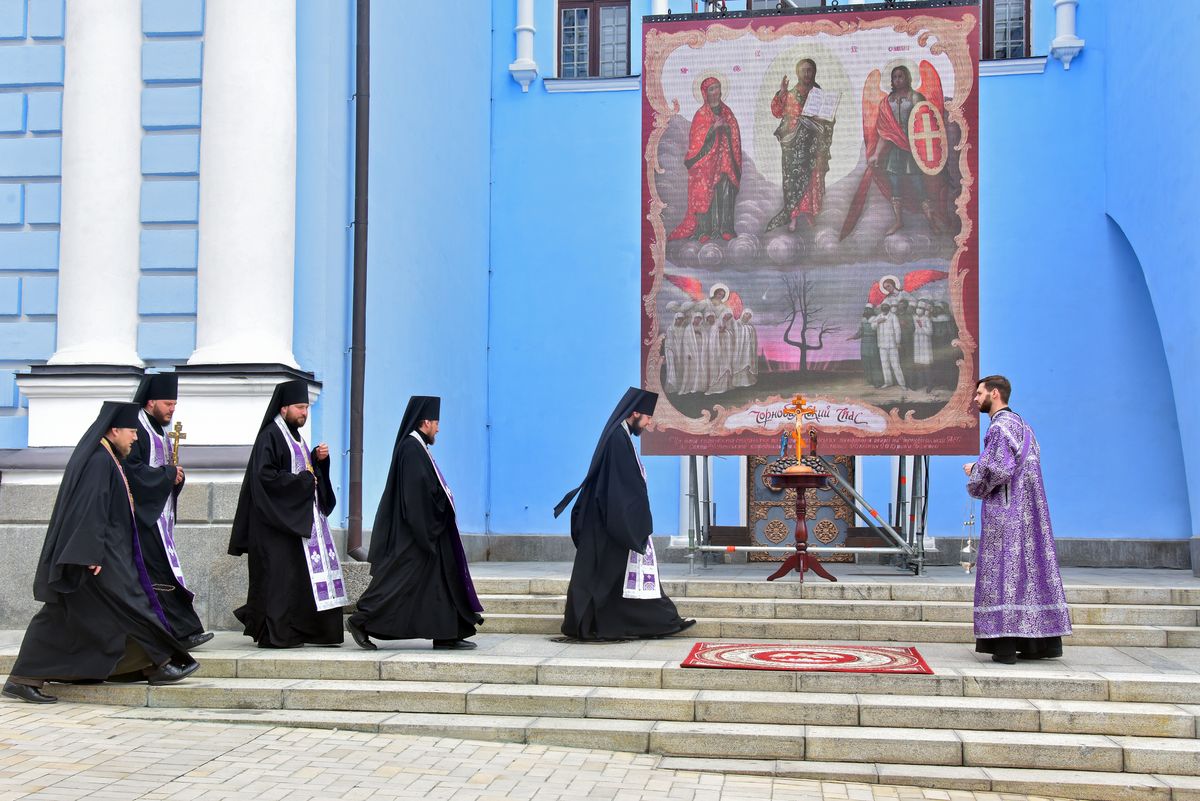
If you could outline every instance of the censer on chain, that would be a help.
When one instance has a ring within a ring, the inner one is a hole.
[[[973,504],[968,504],[966,518],[963,523],[963,529],[965,544],[960,553],[960,564],[968,574],[972,572],[977,558],[977,548],[972,550],[973,534],[975,523],[975,516]]]

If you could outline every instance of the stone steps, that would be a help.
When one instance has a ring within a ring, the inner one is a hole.
[[[973,607],[969,601],[931,601],[775,599],[758,599],[682,596],[674,599],[683,617],[722,619],[808,619],[864,621],[907,621],[972,623]],[[1070,608],[1073,623],[1080,625],[1113,625],[1195,627],[1200,619],[1200,607],[1176,605],[1124,604],[1073,604]],[[562,615],[565,607],[565,595],[513,595],[481,595],[487,613],[511,615]]]
[[[355,730],[372,732],[658,753],[664,768],[985,791],[1034,793],[1100,801],[1191,801],[1200,790],[1195,741],[1131,737],[1109,737],[862,727],[767,725],[496,715],[306,710],[269,710],[140,708],[118,714],[130,718]]]
[[[747,641],[766,639],[821,641],[849,641],[962,643],[975,642],[972,623],[899,620],[740,618],[697,618],[697,624],[688,634],[698,639],[713,638]],[[1078,646],[1200,648],[1200,628],[1192,626],[1128,625],[1081,625],[1075,625],[1069,643]],[[562,614],[500,613],[485,610],[485,622],[478,630],[488,633],[555,635],[560,632]],[[482,599],[486,610],[489,600]]]
[[[416,650],[395,651],[311,650],[278,651],[201,649],[195,653],[202,666],[198,679],[242,679],[448,682],[477,684],[547,685],[577,687],[739,691],[925,697],[949,699],[972,698],[1183,705],[1200,704],[1200,676],[1188,673],[1089,672],[1050,672],[1017,666],[937,668],[935,674],[884,674],[681,668],[678,660],[509,656],[478,652],[456,653]],[[15,655],[0,656],[0,670],[8,671]]]
[[[928,583],[841,581],[834,583],[819,581],[800,582],[790,578],[773,582],[764,581],[773,568],[764,565],[763,580],[752,581],[716,580],[697,578],[663,581],[664,591],[673,598],[790,599],[832,600],[972,602],[973,597],[973,577],[961,584],[936,584]],[[1065,585],[1068,604],[1116,604],[1146,606],[1185,606],[1200,607],[1200,587],[1141,587]],[[568,578],[517,578],[475,577],[474,583],[479,594],[501,595],[564,596],[568,585]]]
[[[1200,724],[1200,706],[1170,704],[973,697],[954,698],[906,695],[639,688],[544,684],[506,684],[441,681],[361,681],[314,679],[199,678],[175,685],[152,687],[143,685],[55,686],[55,692],[65,700],[133,706],[406,713],[565,718],[779,726],[853,727],[857,729],[920,729],[924,731],[982,731],[1018,735],[1138,736],[1189,741],[1196,745],[1196,769],[1200,773],[1200,744],[1195,740]]]

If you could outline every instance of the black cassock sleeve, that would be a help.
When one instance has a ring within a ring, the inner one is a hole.
[[[330,475],[331,460],[327,458],[322,461],[316,461],[315,457],[310,452],[310,458],[312,462],[317,480],[318,501],[322,514],[329,516],[335,507],[336,501],[331,482]]]
[[[313,501],[318,479],[306,471],[294,475],[291,470],[291,454],[279,430],[268,429],[265,436],[261,436],[255,445],[254,469],[255,473],[250,484],[252,501],[259,517],[270,526],[306,538],[311,536],[313,521]]]
[[[63,594],[76,591],[90,574],[85,569],[92,565],[104,566],[108,539],[115,536],[132,536],[127,512],[121,516],[114,507],[115,503],[127,504],[122,485],[120,495],[114,494],[115,465],[105,450],[99,448],[90,459],[74,489],[56,510],[54,526],[48,533],[42,560],[45,564],[45,575],[40,569],[35,586],[35,597],[42,601],[52,600],[38,591],[44,575],[45,586],[50,592]]]
[[[653,527],[646,483],[638,467],[631,443],[621,434],[609,438],[603,465],[600,467],[597,484],[597,501],[601,524],[609,536],[623,547],[644,554]]]
[[[136,516],[139,527],[146,529],[153,529],[168,500],[177,489],[174,483],[176,468],[172,466],[153,467],[148,463],[149,445],[147,440],[139,435],[123,465],[134,499]]]

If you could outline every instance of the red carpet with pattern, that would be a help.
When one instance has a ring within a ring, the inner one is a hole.
[[[747,669],[760,670],[911,674],[933,674],[932,670],[914,647],[819,644],[750,644],[698,642],[680,666],[692,668]]]

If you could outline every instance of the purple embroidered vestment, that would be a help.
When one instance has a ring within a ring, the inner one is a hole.
[[[968,494],[981,500],[981,528],[974,599],[974,628],[977,639],[1008,637],[1043,638],[1070,635],[1072,630],[1057,559],[1040,462],[1040,448],[1031,428],[1018,414],[1006,409],[995,414],[986,435],[983,451],[969,478]]]

